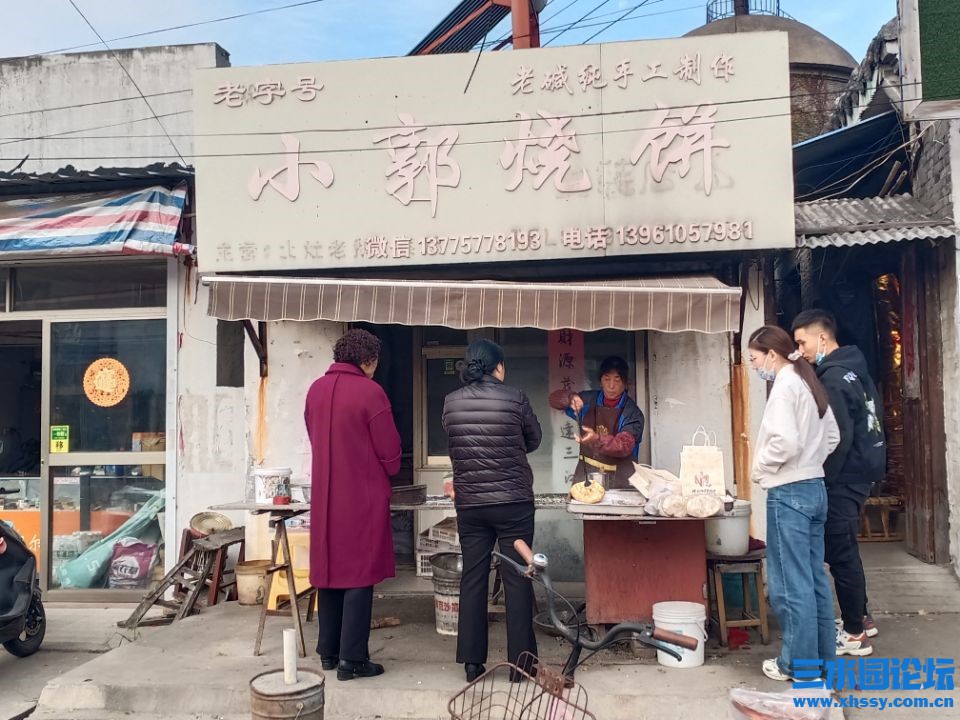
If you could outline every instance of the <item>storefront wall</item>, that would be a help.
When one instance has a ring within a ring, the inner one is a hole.
[[[700,424],[717,435],[718,444],[724,449],[727,486],[732,490],[735,484],[731,448],[733,439],[730,390],[730,337],[725,335],[647,333],[647,360],[636,363],[643,387],[639,403],[648,408],[644,446],[654,465],[678,472],[680,450]],[[269,375],[261,381],[258,362],[252,350],[247,347],[245,401],[247,422],[244,431],[247,446],[236,454],[252,466],[292,468],[294,483],[310,481],[310,449],[302,418],[303,401],[310,384],[325,372],[332,360],[333,345],[345,327],[337,323],[322,322],[273,322],[268,325]],[[541,511],[537,519],[538,547],[550,555],[557,579],[572,580],[582,578],[582,524],[561,512]],[[245,468],[237,467],[233,473],[215,473],[202,477],[191,470],[191,447],[200,441],[187,431],[179,503],[181,518],[187,521],[189,513],[210,504],[243,496]],[[558,473],[551,463],[551,452],[534,461],[536,492],[566,492],[563,472]],[[270,545],[264,522],[248,516],[248,556],[266,555]],[[765,384],[755,381],[750,384],[753,428],[750,433],[755,437],[765,398]],[[534,391],[531,395],[549,443],[560,440],[551,435],[551,419],[544,394]],[[531,385],[542,384],[543,370],[539,379],[519,368],[506,379],[531,393]],[[210,403],[203,395],[181,396],[181,417],[185,427],[191,414],[185,409]],[[754,487],[756,533],[763,537],[765,524],[761,491]],[[203,503],[183,497],[189,485],[206,476],[207,491],[188,495]],[[431,472],[418,471],[417,482],[430,481]],[[448,470],[438,467],[439,478]]]
[[[242,497],[245,476],[251,463],[248,441],[246,394],[244,386],[226,387],[217,385],[217,320],[206,315],[206,286],[196,284],[195,270],[190,273],[180,263],[177,280],[177,315],[180,319],[176,408],[178,440],[176,454],[177,473],[175,514],[171,513],[168,524],[168,536],[171,547],[180,541],[179,533],[189,526],[191,517],[215,504],[235,501]],[[238,527],[244,523],[243,513],[235,513],[231,518]],[[248,359],[247,365],[256,363]]]
[[[1,519],[13,523],[40,557],[44,588],[54,591],[59,599],[102,597],[106,589],[116,598],[128,590],[134,598],[163,571],[165,510],[172,506],[176,364],[176,323],[168,321],[175,267],[173,260],[100,260],[92,261],[33,262],[0,269],[11,280],[0,321],[5,344],[28,337],[34,344],[30,374],[16,394],[4,394],[5,450],[16,449],[23,457],[12,466],[7,452],[3,484],[19,483],[22,493],[0,512]],[[13,359],[10,370],[24,364]]]

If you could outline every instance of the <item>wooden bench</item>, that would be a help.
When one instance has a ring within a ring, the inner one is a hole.
[[[891,530],[892,525],[891,517],[894,512],[899,513],[903,512],[903,504],[901,498],[894,496],[882,496],[878,497],[869,497],[866,501],[861,518],[861,531],[857,539],[864,542],[888,542],[904,540],[903,522],[898,520],[896,532]],[[880,532],[874,532],[871,522],[872,516],[879,516],[881,527]]]

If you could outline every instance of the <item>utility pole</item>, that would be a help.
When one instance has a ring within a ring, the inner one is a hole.
[[[511,9],[512,23],[512,44],[514,49],[523,49],[540,47],[539,22],[538,15],[533,6],[533,0],[509,0]]]

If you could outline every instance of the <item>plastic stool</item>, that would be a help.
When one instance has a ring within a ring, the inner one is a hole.
[[[767,644],[769,640],[769,632],[766,591],[762,567],[766,549],[760,549],[738,557],[719,556],[708,553],[707,560],[709,578],[708,583],[711,599],[716,601],[718,623],[720,630],[720,641],[723,646],[728,646],[728,634],[730,628],[759,628],[762,643]],[[740,619],[728,620],[723,580],[725,575],[740,575],[743,589],[743,606]],[[759,608],[754,612],[751,594],[750,577],[753,577]]]
[[[310,534],[308,530],[288,529],[288,538],[291,551],[295,590],[300,598],[311,589],[309,573]],[[271,591],[266,601],[268,611],[273,612],[278,611],[278,604],[282,605],[289,601],[285,570],[277,570],[278,578],[271,586]],[[317,600],[317,593],[312,593],[309,598],[308,613],[308,620],[312,618],[312,613],[316,606]]]

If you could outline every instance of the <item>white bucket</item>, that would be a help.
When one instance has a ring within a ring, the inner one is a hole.
[[[706,629],[706,609],[703,604],[683,601],[656,602],[653,606],[653,621],[657,628],[696,638],[699,642],[696,651],[670,645],[682,656],[680,662],[658,649],[657,654],[659,665],[672,668],[690,668],[702,666],[704,662],[704,646],[707,638]]]
[[[725,515],[706,519],[705,524],[705,530],[707,551],[715,555],[734,557],[746,555],[749,550],[749,528],[751,512],[751,502],[743,500],[736,500],[732,511]]]
[[[253,472],[255,487],[255,502],[259,504],[271,504],[276,496],[280,493],[282,486],[288,488],[292,472],[291,468],[257,468]],[[289,488],[286,493],[289,494]]]

